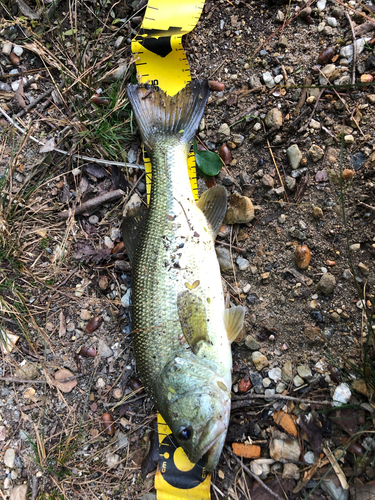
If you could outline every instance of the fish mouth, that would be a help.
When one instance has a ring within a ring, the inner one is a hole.
[[[216,438],[207,452],[205,468],[209,471],[213,471],[216,467],[219,461],[226,437],[226,432],[224,432]]]
[[[213,427],[211,421],[206,425],[207,433],[203,433],[205,436],[205,438],[201,440],[194,454],[189,458],[191,462],[196,463],[203,456],[208,452],[211,457],[211,450],[216,450],[215,457],[218,453],[220,457],[222,446],[219,445],[224,443],[225,439],[227,430],[227,426],[225,422],[221,421],[217,421]],[[213,461],[209,459],[210,463]],[[214,470],[212,469],[206,469],[209,470]]]

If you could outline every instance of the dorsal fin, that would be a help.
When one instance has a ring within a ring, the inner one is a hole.
[[[228,340],[232,343],[236,338],[242,329],[243,325],[244,318],[245,312],[245,308],[242,306],[236,306],[229,309],[226,309],[223,314],[225,326],[227,332]]]
[[[219,231],[226,213],[227,207],[227,193],[225,188],[221,186],[214,186],[203,193],[197,203],[198,208],[200,208],[204,214],[211,228],[213,237],[215,239]]]

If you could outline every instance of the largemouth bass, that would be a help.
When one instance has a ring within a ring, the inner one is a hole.
[[[142,138],[152,163],[151,197],[148,210],[143,214],[141,209],[130,209],[125,216],[122,227],[123,238],[133,269],[133,290],[132,303],[134,347],[138,371],[152,400],[190,460],[195,464],[207,451],[206,470],[213,470],[218,462],[225,439],[230,415],[231,371],[232,361],[230,344],[242,328],[244,311],[241,306],[225,309],[220,270],[213,243],[226,212],[227,198],[224,187],[215,187],[208,190],[195,202],[188,175],[187,158],[191,143],[202,116],[209,94],[208,82],[197,81],[185,87],[177,96],[170,97],[160,90],[152,90],[136,85],[129,85],[127,91]]]

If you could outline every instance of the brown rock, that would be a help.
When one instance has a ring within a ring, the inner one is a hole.
[[[295,462],[299,460],[300,456],[300,447],[298,441],[295,439],[290,437],[283,433],[278,431],[274,431],[273,436],[270,447],[270,456],[274,459],[283,463],[290,462]]]
[[[251,200],[247,197],[243,196],[236,192],[234,192],[231,198],[224,221],[225,224],[247,223],[254,219],[254,208]]]

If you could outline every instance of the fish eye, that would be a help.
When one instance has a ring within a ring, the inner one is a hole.
[[[180,440],[185,441],[189,440],[191,438],[192,432],[190,428],[186,427],[185,427],[181,429],[178,434]]]

